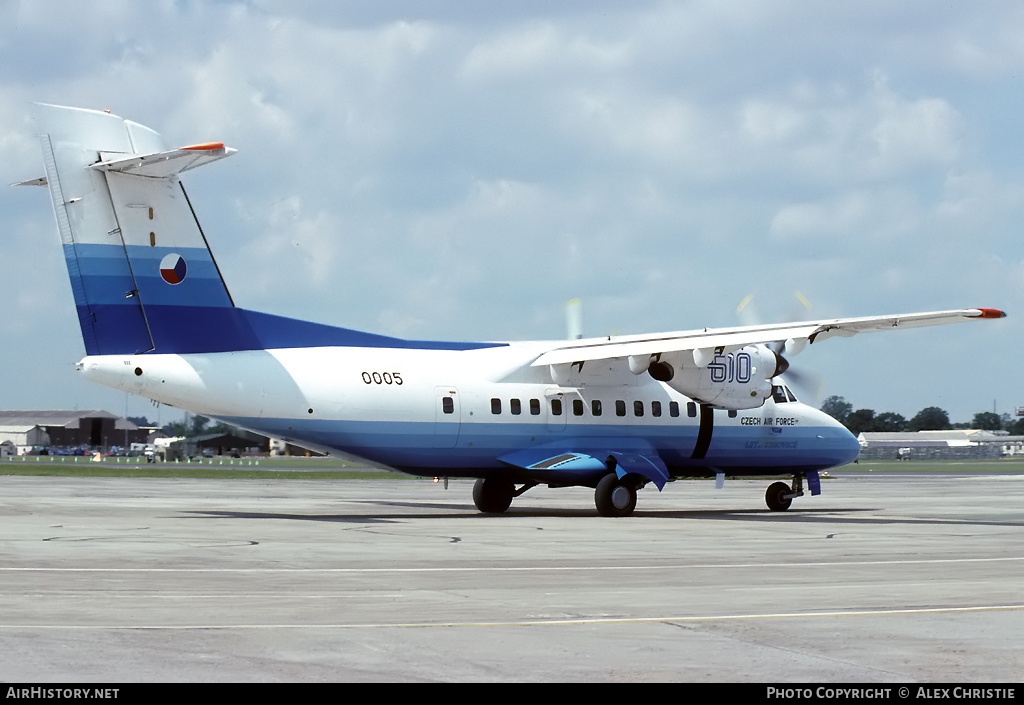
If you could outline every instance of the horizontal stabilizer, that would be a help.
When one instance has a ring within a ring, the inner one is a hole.
[[[173,150],[142,155],[133,155],[126,157],[110,154],[103,155],[113,157],[92,165],[91,168],[109,172],[117,172],[131,175],[158,178],[165,178],[212,162],[234,154],[237,150],[225,147],[222,143],[206,143]]]
[[[14,183],[13,186],[47,186],[48,184],[47,178],[45,176]]]

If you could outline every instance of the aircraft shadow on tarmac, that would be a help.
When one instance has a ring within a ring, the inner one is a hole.
[[[958,525],[1024,527],[1024,521],[1007,521],[905,517],[863,516],[864,513],[875,513],[881,510],[870,508],[819,509],[791,510],[781,513],[758,509],[668,510],[638,510],[628,519],[605,519],[597,516],[592,509],[514,507],[502,514],[485,515],[472,508],[456,504],[388,502],[375,500],[361,503],[394,508],[405,507],[420,511],[400,512],[309,514],[241,511],[201,511],[191,512],[194,518],[208,517],[231,519],[265,519],[322,522],[364,523],[468,519],[483,521],[500,521],[504,519],[556,517],[573,517],[601,519],[609,522],[634,520],[669,519],[770,523],[875,525]],[[439,509],[448,511],[437,513]]]

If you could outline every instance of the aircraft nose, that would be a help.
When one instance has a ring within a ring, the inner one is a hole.
[[[845,429],[847,436],[847,451],[849,455],[847,460],[844,462],[852,462],[857,459],[861,450],[861,446],[859,440],[851,433]]]
[[[857,459],[861,450],[859,441],[848,429],[835,419],[816,409],[811,412],[816,421],[817,446],[821,454],[820,459],[831,466],[836,467],[850,463]]]
[[[860,443],[857,438],[848,429],[835,419],[831,419],[833,425],[828,430],[834,438],[834,445],[836,453],[836,465],[844,465],[853,462],[859,455],[861,448]]]

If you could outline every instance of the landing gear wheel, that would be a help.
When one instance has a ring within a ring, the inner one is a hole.
[[[510,506],[515,493],[515,486],[511,481],[500,478],[478,478],[473,489],[473,499],[478,510],[484,513],[500,514],[506,511]]]
[[[794,492],[792,488],[783,482],[775,482],[768,487],[765,496],[766,503],[769,509],[773,511],[784,511],[791,507],[792,497],[786,497]]]
[[[631,515],[635,509],[637,498],[637,489],[632,483],[624,482],[618,478],[616,474],[610,473],[602,478],[595,489],[595,504],[600,515],[610,517],[619,517]]]

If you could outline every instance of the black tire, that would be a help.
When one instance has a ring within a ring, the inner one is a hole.
[[[473,492],[473,499],[478,510],[484,513],[498,514],[503,513],[510,507],[515,491],[514,485],[511,481],[501,478],[493,477],[489,478],[479,478],[474,485]]]
[[[637,500],[637,489],[632,483],[621,481],[614,472],[602,477],[595,490],[595,504],[600,515],[608,517],[621,517],[631,515],[635,509]]]
[[[775,482],[768,487],[765,496],[766,503],[769,509],[773,511],[784,511],[788,510],[792,502],[792,498],[785,496],[792,493],[792,488],[783,482]]]

